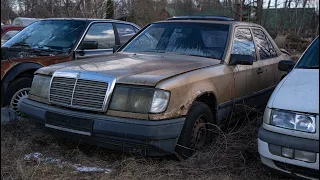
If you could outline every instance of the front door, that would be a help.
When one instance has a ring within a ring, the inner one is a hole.
[[[253,65],[238,65],[234,72],[235,80],[236,84],[235,84],[238,97],[235,99],[236,105],[236,112],[240,112],[242,115],[244,109],[247,105],[246,98],[251,94],[259,90],[259,85],[261,77],[257,72],[259,68],[259,63],[257,59],[256,51],[253,39],[252,34],[249,28],[237,27],[235,33],[233,45],[232,54],[249,55],[253,57],[254,59]]]

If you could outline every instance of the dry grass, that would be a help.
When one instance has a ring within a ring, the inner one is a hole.
[[[259,117],[243,120],[237,124],[235,129],[233,125],[225,133],[219,132],[218,141],[207,148],[203,152],[199,152],[187,160],[183,161],[178,161],[171,157],[141,157],[133,155],[110,151],[90,146],[80,145],[64,140],[60,140],[44,133],[33,124],[26,120],[13,124],[1,127],[1,179],[107,179],[117,179],[121,180],[132,179],[227,179],[265,179],[263,180],[280,179],[277,175],[272,174],[265,169],[260,162],[259,155],[257,151],[257,132],[261,122],[261,115],[257,116]],[[100,172],[92,173],[77,172],[74,168],[69,165],[63,165],[60,167],[56,164],[49,164],[39,160],[25,160],[23,156],[33,152],[39,152],[47,156],[58,158],[70,164],[77,163],[89,166],[105,168],[109,168],[113,171],[109,174]]]

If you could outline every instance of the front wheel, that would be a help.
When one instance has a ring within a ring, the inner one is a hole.
[[[206,145],[210,143],[212,139],[212,133],[210,130],[212,126],[209,124],[213,124],[213,115],[211,110],[209,106],[204,103],[200,102],[195,102],[188,113],[182,130],[175,150],[182,158],[187,158],[191,156],[198,150],[203,149]]]
[[[20,78],[11,82],[8,87],[7,91],[4,98],[4,106],[9,106],[18,113],[19,113],[19,106],[23,99],[27,98],[29,93],[32,82],[32,78]]]

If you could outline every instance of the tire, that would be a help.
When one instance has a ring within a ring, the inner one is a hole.
[[[4,98],[4,106],[9,106],[14,109],[17,113],[18,111],[18,103],[20,103],[20,99],[23,98],[25,98],[25,95],[28,94],[32,83],[32,78],[18,78],[11,82],[8,87]],[[19,99],[18,102],[16,101],[15,100],[13,104],[13,98],[17,98]],[[17,92],[21,91],[20,92],[20,93]],[[17,93],[19,94],[16,94]],[[19,98],[20,97],[22,98]]]
[[[176,147],[175,152],[181,157],[185,159],[192,156],[196,151],[204,148],[208,144],[212,141],[212,134],[210,130],[213,126],[209,125],[214,123],[213,115],[211,110],[209,106],[204,103],[200,102],[195,102],[192,106],[188,113],[182,130]],[[198,137],[200,138],[199,142],[197,141]],[[200,133],[200,137],[197,135],[195,135]]]

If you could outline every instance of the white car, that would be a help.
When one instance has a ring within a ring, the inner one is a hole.
[[[299,60],[296,65],[291,61],[280,61],[278,67],[281,70],[291,72],[283,78],[274,91],[270,98],[264,113],[263,124],[259,130],[258,139],[258,148],[262,163],[272,169],[298,178],[309,179],[319,179],[319,91],[319,36],[311,44]]]

